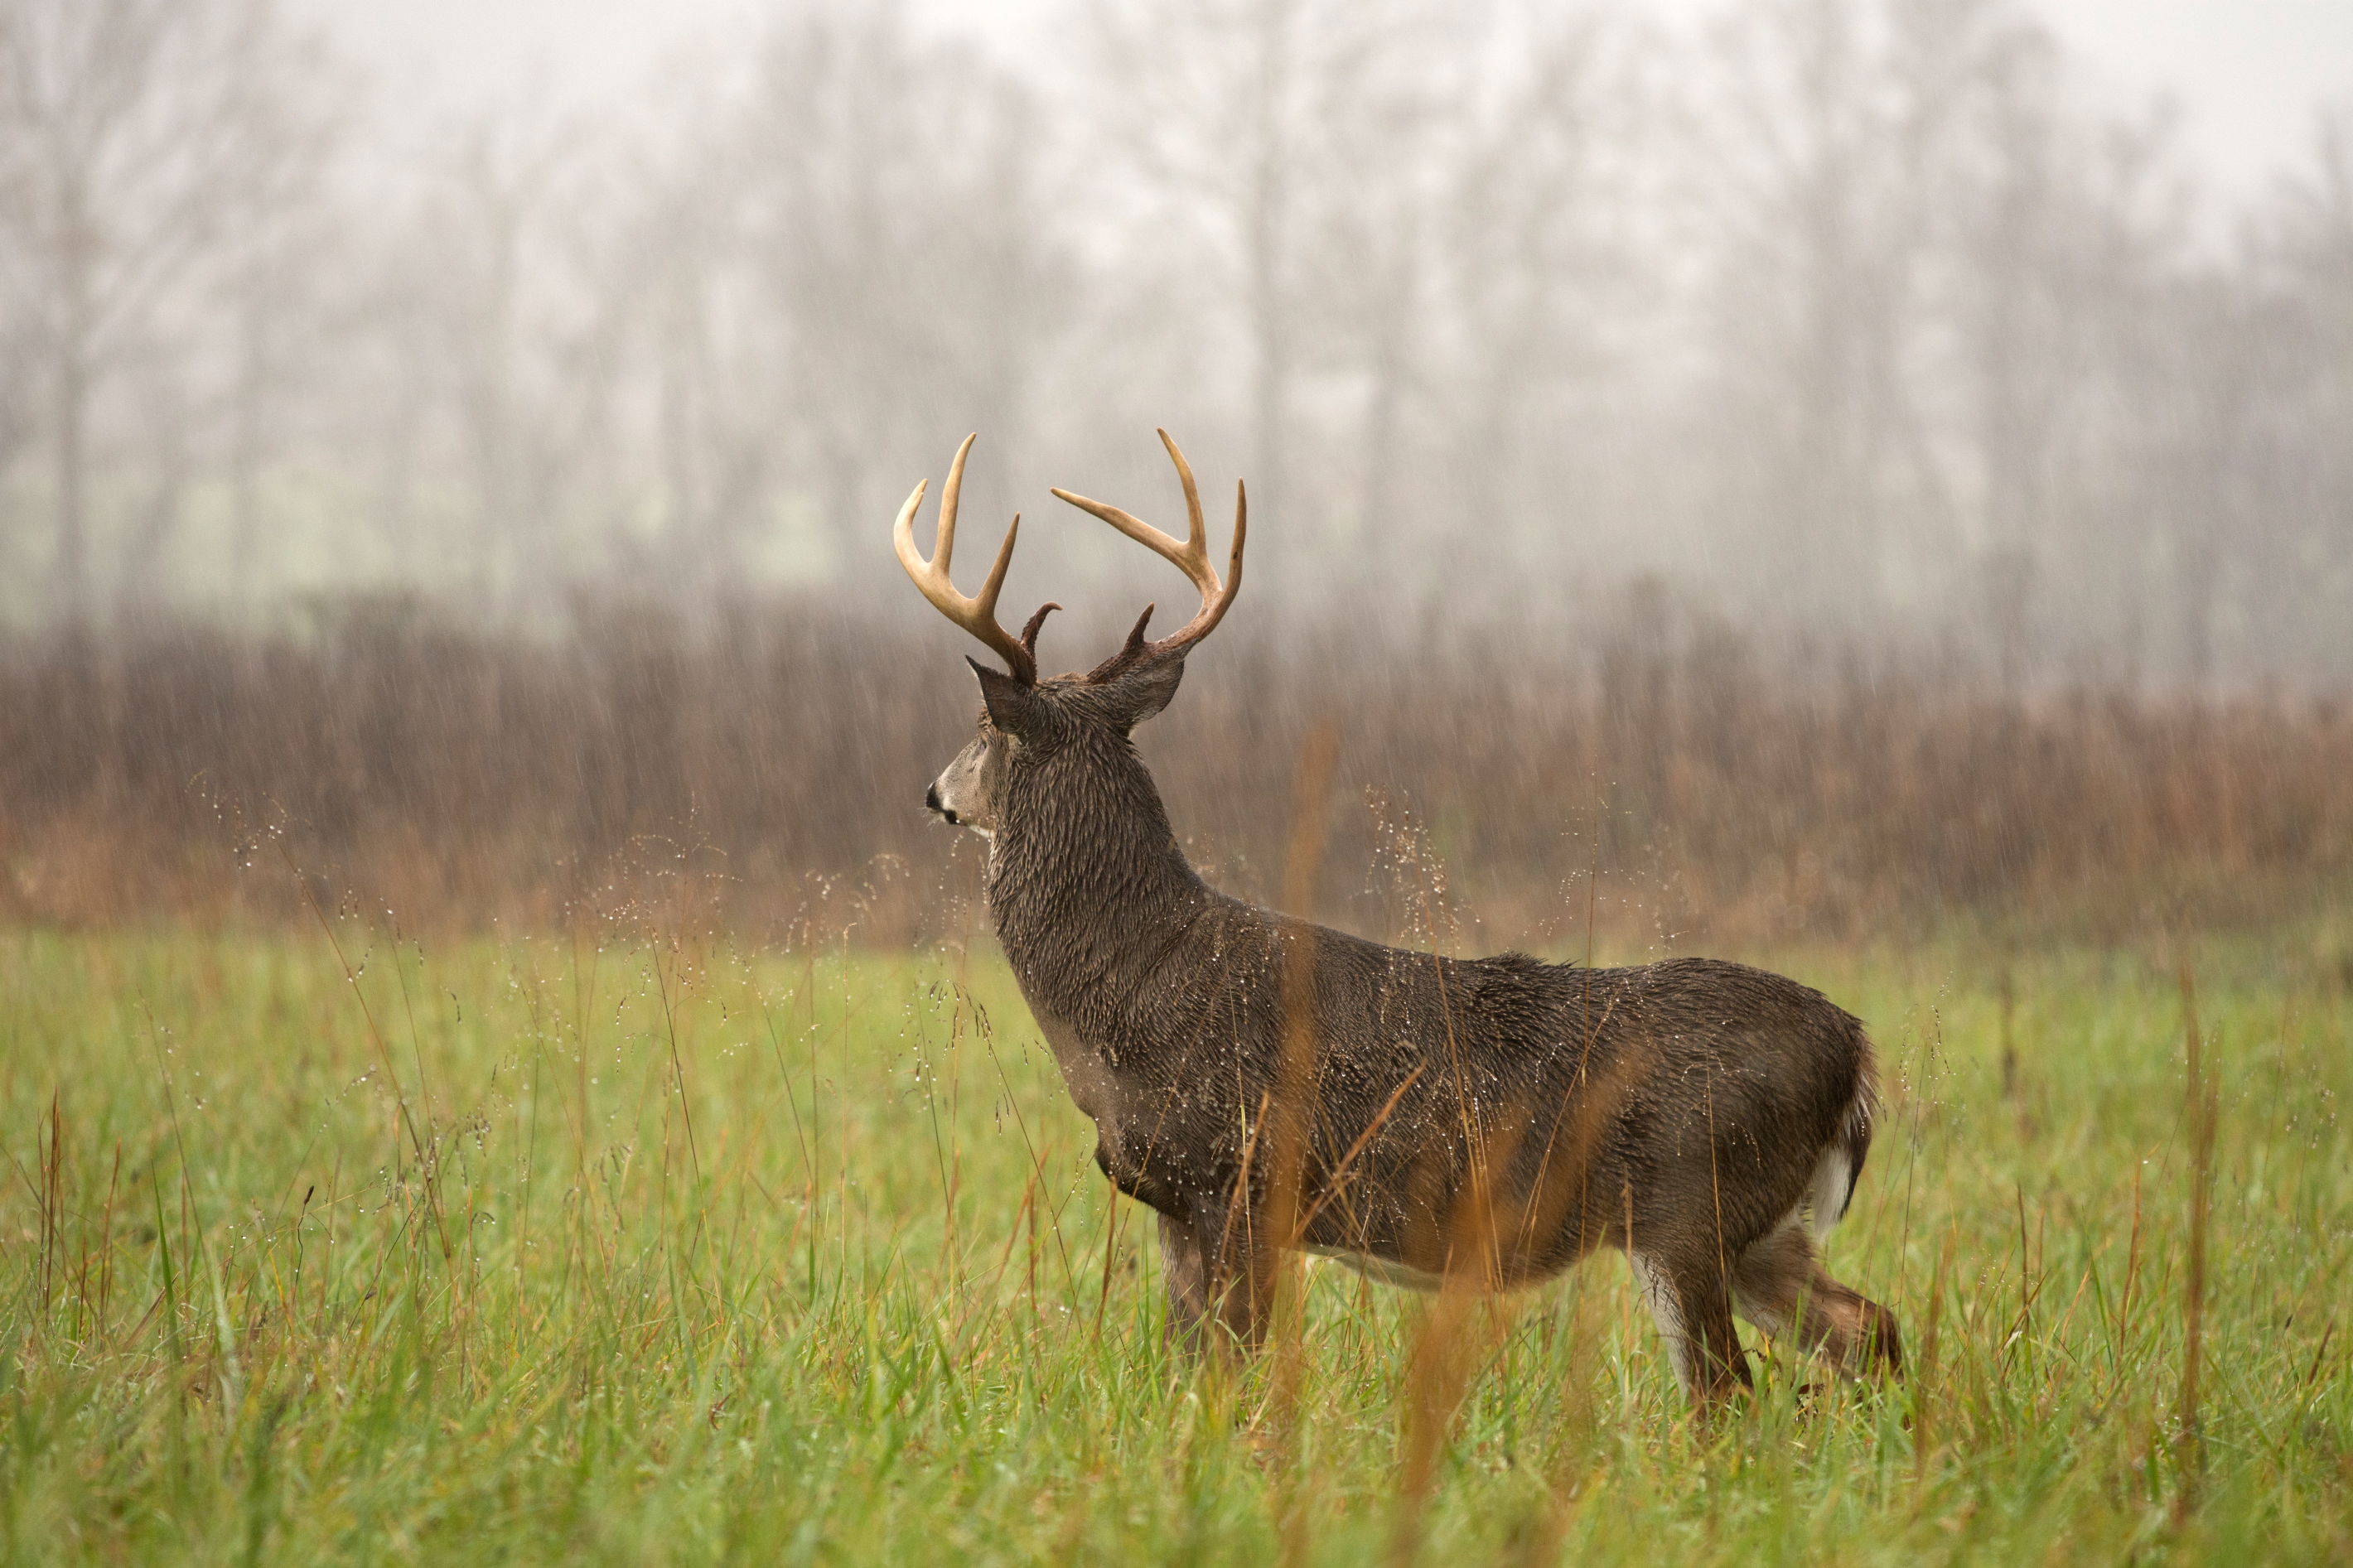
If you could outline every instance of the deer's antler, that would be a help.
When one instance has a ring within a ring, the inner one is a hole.
[[[1027,684],[1036,681],[1036,665],[1030,645],[1044,612],[1034,618],[1025,638],[1017,640],[996,620],[997,605],[1017,540],[1019,518],[1016,513],[978,596],[970,598],[956,592],[950,576],[962,478],[968,451],[977,434],[966,436],[955,458],[942,494],[934,556],[927,563],[918,551],[913,536],[913,518],[929,485],[927,479],[917,485],[898,515],[892,536],[899,561],[927,600],[940,612],[1002,658],[1016,679]]]
[[[1233,536],[1227,574],[1222,583],[1209,562],[1203,513],[1195,479],[1182,453],[1164,428],[1156,431],[1176,468],[1188,513],[1188,537],[1183,543],[1125,511],[1058,488],[1050,493],[1102,520],[1181,569],[1201,595],[1201,606],[1189,622],[1173,635],[1146,644],[1142,635],[1153,611],[1148,605],[1121,651],[1092,675],[1100,679],[1145,656],[1185,648],[1205,637],[1222,620],[1240,584],[1247,524],[1246,490],[1239,481]]]

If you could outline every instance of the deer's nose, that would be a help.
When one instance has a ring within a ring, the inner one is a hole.
[[[956,814],[944,805],[935,783],[927,787],[925,800],[926,807],[953,824],[958,821]]]

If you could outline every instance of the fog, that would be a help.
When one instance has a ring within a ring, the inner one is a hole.
[[[1181,441],[1221,515],[1237,477],[1251,493],[1251,584],[1239,613],[1266,631],[1339,622],[1408,649],[1448,628],[1558,639],[1666,611],[1785,646],[1881,650],[1978,670],[2008,683],[2328,689],[2353,667],[2353,114],[2312,104],[2305,142],[2266,176],[2211,184],[2166,109],[2119,107],[2108,62],[2074,57],[2031,6],[1991,0],[1797,0],[1689,11],[1669,28],[1618,10],[1432,0],[1087,0],[1034,5],[1018,52],[927,9],[818,2],[715,12],[692,46],[566,94],[529,75],[490,99],[417,91],[410,63],[258,0],[0,0],[0,623],[23,638],[188,626],[301,637],[355,605],[440,616],[484,635],[561,639],[591,604],[650,603],[694,626],[737,603],[847,605],[921,624],[885,539],[900,500],[979,430],[965,511],[974,535],[1029,515],[1006,603],[1072,605],[1070,661],[1173,582],[1166,569],[1046,494],[1061,484],[1166,522],[1178,502],[1154,427]]]

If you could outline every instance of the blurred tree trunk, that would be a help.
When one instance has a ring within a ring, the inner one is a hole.
[[[746,270],[767,340],[777,346],[769,379],[779,418],[742,438],[780,448],[764,458],[758,482],[817,512],[830,565],[871,560],[875,530],[904,498],[907,474],[933,474],[965,432],[986,430],[966,480],[975,498],[991,491],[1029,422],[1024,401],[1060,294],[1071,292],[1039,192],[1041,143],[1029,87],[969,47],[925,40],[898,6],[818,3],[789,9],[765,37],[752,97],[723,142],[741,178],[734,195]],[[876,110],[876,104],[921,105],[921,111]]]
[[[150,447],[148,478],[140,502],[125,518],[124,565],[114,590],[115,616],[119,623],[156,616],[167,610],[170,582],[166,552],[183,520],[190,467],[191,421],[186,390],[160,376],[147,388],[141,424]]]
[[[1923,253],[1922,177],[1931,172],[1947,108],[1932,80],[1907,73],[1884,7],[1869,0],[1777,0],[1729,18],[1716,36],[1728,109],[1707,121],[1702,142],[1722,163],[1715,314],[1722,330],[1715,373],[1733,433],[1751,443],[1735,503],[1765,524],[1768,543],[1756,567],[1764,604],[1778,617],[1824,629],[1852,627],[1885,604],[1892,542],[1904,523],[1919,521],[1907,506],[1935,481],[1917,463],[1929,446],[1904,371]]]
[[[107,395],[134,363],[153,363],[165,378],[186,375],[211,345],[202,331],[170,324],[191,311],[244,228],[290,199],[288,169],[317,156],[322,123],[303,43],[281,26],[268,0],[0,0],[0,248],[12,310],[26,322],[46,374],[54,616],[85,624],[98,610],[100,542],[111,533],[128,546],[109,575],[119,583],[151,561],[178,509],[149,512],[134,526],[108,530],[95,467]],[[119,463],[137,465],[136,442]]]
[[[1265,510],[1277,514],[1288,500],[1285,425],[1293,371],[1290,234],[1297,130],[1287,112],[1295,89],[1292,79],[1297,48],[1298,0],[1261,0],[1250,7],[1248,56],[1254,80],[1246,107],[1248,141],[1242,158],[1244,182],[1240,196],[1244,240],[1244,305],[1250,342],[1251,378],[1248,409],[1250,471],[1259,483]]]
[[[91,607],[87,535],[87,422],[90,384],[90,315],[82,244],[76,238],[61,247],[58,256],[58,312],[51,355],[52,401],[58,606],[66,621],[78,627],[89,622]],[[68,235],[79,235],[80,225],[69,217],[64,226]]]

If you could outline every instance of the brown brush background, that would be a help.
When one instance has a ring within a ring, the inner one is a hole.
[[[1412,647],[1336,624],[1227,629],[1198,657],[1178,701],[1139,736],[1182,837],[1217,883],[1254,899],[1274,896],[1301,738],[1322,717],[1338,724],[1337,799],[1318,913],[1357,929],[1451,945],[1576,949],[1588,926],[1650,942],[1847,937],[1961,919],[2116,936],[2157,920],[2270,925],[2340,900],[2353,875],[2353,709],[2330,696],[2141,694],[2114,683],[2011,691],[1953,661],[1763,652],[1705,620],[1660,615],[1617,635],[1544,647],[1438,633]],[[0,649],[0,915],[74,925],[309,921],[311,899],[427,930],[566,923],[691,887],[699,909],[754,936],[810,927],[882,944],[969,928],[977,856],[921,810],[922,789],[967,734],[976,703],[950,630],[806,601],[685,618],[649,608],[585,611],[562,644],[474,636],[418,612],[342,614],[321,634],[274,638],[179,629],[98,644],[58,637]],[[1092,637],[1050,628],[1047,666],[1083,662]]]

